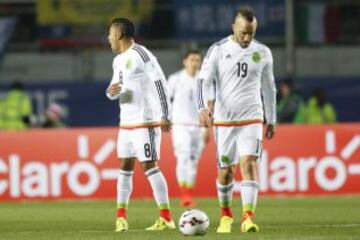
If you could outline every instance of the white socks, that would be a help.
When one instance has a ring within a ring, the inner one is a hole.
[[[132,181],[133,171],[129,171],[119,170],[119,173],[117,183],[117,208],[127,208],[128,202],[129,204],[129,199],[133,189],[133,185]]]
[[[254,212],[255,210],[257,200],[258,192],[258,185],[256,181],[242,181],[241,184],[241,195],[243,208],[243,212],[249,211]]]
[[[154,167],[154,168],[147,170],[145,173],[149,181],[152,188],[154,197],[160,209],[164,209],[162,208],[168,209],[169,207],[169,203],[168,190],[167,183],[162,173],[158,167]]]
[[[218,182],[216,182],[218,196],[219,202],[221,208],[230,208],[231,206],[233,195],[234,182],[231,182],[231,183],[227,185],[223,185]]]
[[[177,161],[176,172],[177,180],[180,186],[192,188],[194,186],[196,178],[197,172],[197,163],[198,162],[193,159],[178,158]]]

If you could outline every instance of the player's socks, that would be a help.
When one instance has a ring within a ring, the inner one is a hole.
[[[217,182],[217,190],[219,202],[221,210],[221,214],[222,216],[226,216],[232,218],[231,204],[232,202],[233,192],[234,182],[231,183],[227,185],[223,185]]]
[[[118,204],[117,213],[117,218],[121,218],[120,217],[127,219],[127,211],[126,206],[121,206],[121,205],[119,206]]]
[[[117,183],[117,218],[122,217],[126,219],[127,217],[126,211],[130,196],[133,188],[132,183],[132,181],[133,171],[131,171],[119,170],[119,173]]]
[[[241,186],[241,195],[242,201],[243,211],[244,215],[246,213],[252,212],[252,216],[255,211],[256,204],[257,200],[258,192],[258,185],[256,181],[242,181]]]
[[[170,210],[168,205],[167,205],[163,207],[167,207],[163,209],[160,208],[160,217],[164,218],[166,221],[170,221],[172,220]]]
[[[186,178],[187,187],[191,189],[195,184],[196,177],[197,173],[197,163],[196,159],[193,158],[195,157],[191,157],[191,158],[187,165],[187,180]]]
[[[196,204],[195,203],[192,198],[192,188],[186,187],[188,186],[184,186],[182,187],[181,188],[181,200],[180,202],[182,206],[187,207],[195,207]]]
[[[168,189],[166,181],[162,173],[158,167],[154,167],[154,168],[147,170],[145,173],[148,178],[149,181],[152,188],[154,197],[158,206],[159,206],[160,212],[160,216],[164,218],[165,220],[169,221],[171,220],[170,207],[168,193]]]
[[[187,171],[185,159],[180,159],[180,156],[177,156],[176,174],[177,180],[178,183],[180,187],[185,187],[187,183]]]

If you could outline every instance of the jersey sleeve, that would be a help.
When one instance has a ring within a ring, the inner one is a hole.
[[[217,74],[217,65],[218,51],[218,46],[215,44],[210,47],[210,48],[207,53],[202,64],[197,84],[197,99],[198,109],[200,110],[204,108],[205,108],[204,99],[204,95],[211,96],[211,86],[213,82],[214,78],[216,78]]]
[[[266,56],[267,62],[264,67],[262,72],[261,79],[261,89],[263,97],[266,122],[269,124],[275,124],[276,122],[276,89],[274,76],[273,69],[273,58],[270,49],[266,49]]]
[[[155,56],[154,56],[148,51],[146,51],[140,47],[135,49],[138,53],[142,60],[138,59],[140,66],[151,81],[154,82],[159,97],[163,119],[170,119],[169,102],[169,98],[167,90],[167,86],[165,76]]]
[[[116,64],[115,66],[116,62],[114,58],[113,63],[113,73],[111,81],[107,89],[106,90],[106,96],[111,100],[115,100],[119,98],[120,94],[121,93],[119,93],[115,95],[111,95],[109,92],[108,88],[109,88],[111,84],[115,83],[119,83],[120,85],[120,80],[116,70]]]
[[[216,80],[214,79],[213,79],[210,84],[209,89],[208,87],[207,97],[207,101],[215,101],[215,84]]]

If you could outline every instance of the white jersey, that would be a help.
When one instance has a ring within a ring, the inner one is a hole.
[[[169,103],[167,96],[165,84],[165,77],[155,57],[151,52],[144,47],[138,44],[134,44],[127,50],[117,55],[113,61],[113,75],[111,83],[118,83],[122,86],[121,91],[118,95],[112,96],[107,92],[106,96],[112,100],[119,99],[120,113],[120,127],[129,129],[133,128],[159,126],[160,124],[161,117],[168,119],[169,117],[168,109]]]
[[[272,124],[276,123],[276,90],[273,72],[273,60],[271,52],[269,48],[254,39],[247,48],[243,48],[229,37],[212,45],[205,58],[200,71],[198,83],[198,105],[199,109],[205,108],[203,96],[203,85],[207,89],[215,76],[216,98],[214,113],[214,126],[236,126],[243,125],[248,123],[263,122],[264,115],[261,94],[263,96],[266,120],[268,124]]]
[[[196,102],[197,101],[196,94],[196,89],[198,76],[198,72],[193,76],[190,75],[183,69],[169,76],[168,81],[168,90],[170,99],[172,99],[172,105],[171,109],[172,123],[180,125],[191,125],[200,126]],[[213,100],[213,95],[208,97],[207,95],[206,100]]]

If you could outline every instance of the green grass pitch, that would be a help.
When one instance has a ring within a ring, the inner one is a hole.
[[[88,240],[95,239],[123,239],[128,240],[137,239],[141,240],[152,239],[239,239],[243,240],[250,239],[268,240],[275,239],[280,240],[291,239],[306,240],[304,239],[323,240],[332,239],[336,240],[351,239],[360,239],[360,196],[348,196],[344,197],[269,198],[260,197],[256,213],[256,222],[260,227],[260,233],[240,233],[241,204],[238,196],[234,198],[233,207],[235,220],[232,233],[225,235],[215,234],[219,219],[219,211],[216,199],[198,199],[198,208],[206,212],[210,218],[210,229],[205,237],[184,237],[177,231],[145,232],[144,228],[152,224],[158,215],[156,206],[152,199],[131,201],[128,213],[128,219],[130,228],[130,232],[114,233],[115,213],[115,201],[78,201],[44,202],[0,203],[0,239],[37,239],[84,239]],[[180,207],[178,200],[172,200],[173,217],[177,220],[184,209]]]

